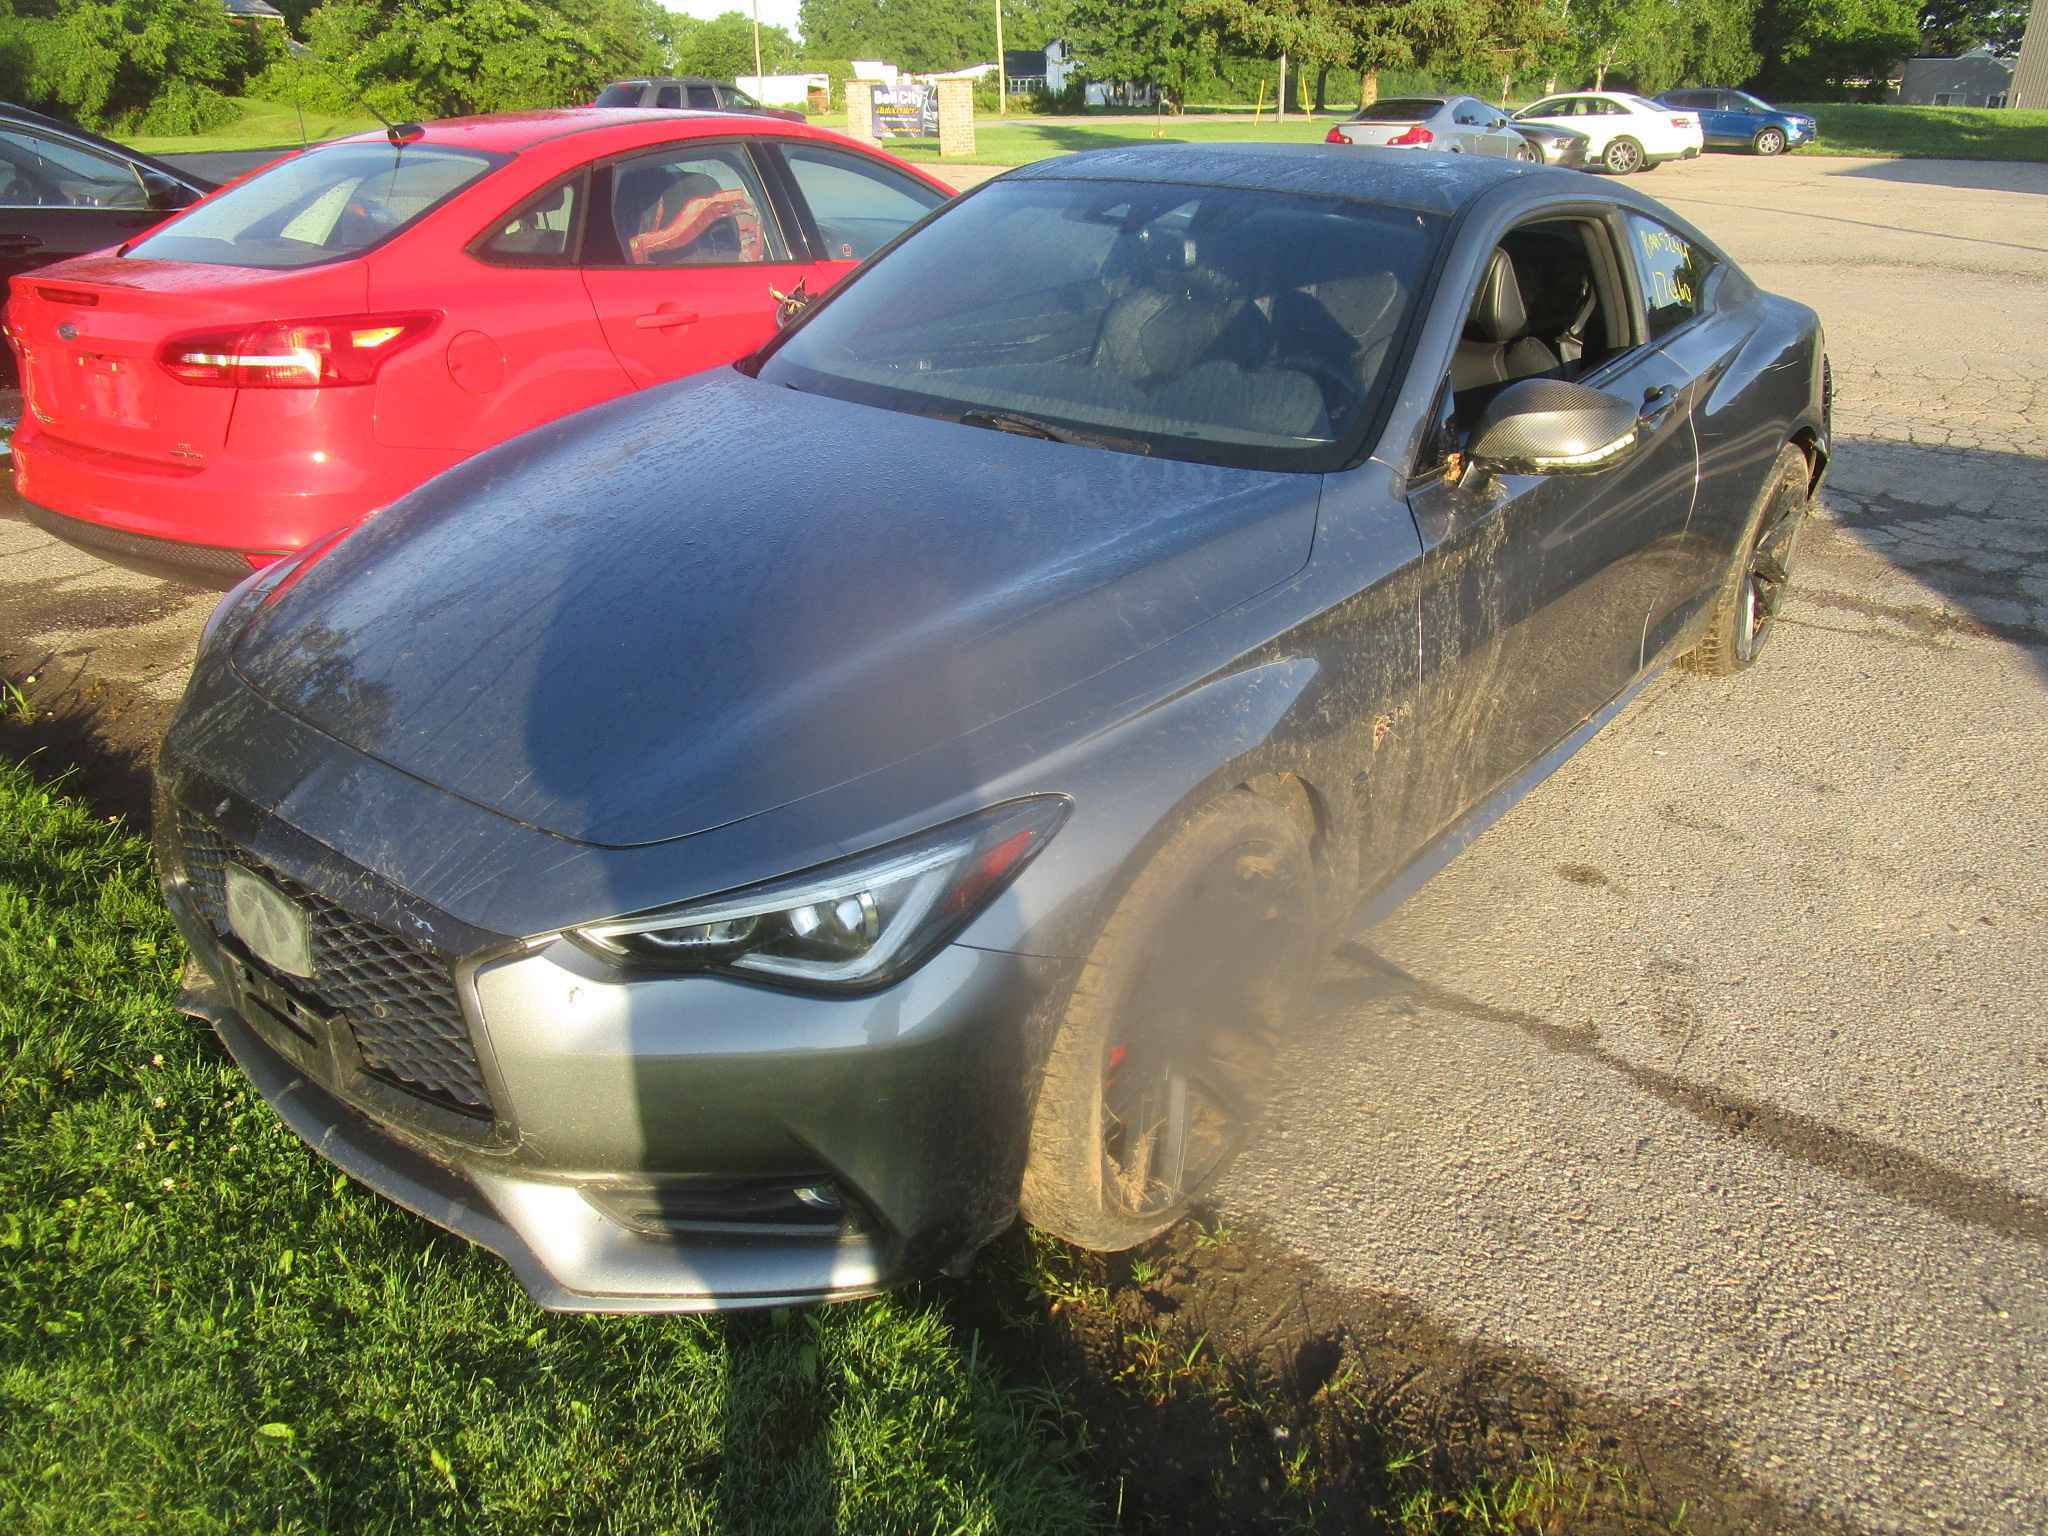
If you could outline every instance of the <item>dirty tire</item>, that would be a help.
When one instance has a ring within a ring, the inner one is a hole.
[[[1762,156],[1776,156],[1784,151],[1786,143],[1785,136],[1782,130],[1772,127],[1767,127],[1758,131],[1753,140],[1753,148],[1755,153]]]
[[[1620,136],[1611,141],[1603,152],[1601,162],[1609,172],[1619,175],[1631,174],[1643,168],[1645,161],[1645,155],[1641,145],[1635,139],[1625,136]]]
[[[1798,536],[1809,508],[1810,465],[1798,446],[1788,443],[1782,448],[1758,504],[1748,520],[1734,561],[1721,589],[1705,635],[1684,660],[1691,669],[1713,676],[1729,676],[1750,666],[1768,640],[1785,597]]]
[[[1305,811],[1240,787],[1194,813],[1153,856],[1106,923],[1065,1006],[1051,1046],[1032,1125],[1020,1204],[1028,1222],[1088,1249],[1120,1252],[1174,1225],[1236,1152],[1263,1096],[1272,1046],[1309,997],[1316,944],[1313,870]]]

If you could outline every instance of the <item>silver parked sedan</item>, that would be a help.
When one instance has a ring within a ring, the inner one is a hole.
[[[1363,108],[1351,119],[1332,127],[1325,142],[1360,146],[1417,148],[1458,153],[1474,153],[1530,162],[1540,159],[1538,151],[1516,130],[1506,114],[1471,96],[1388,98]]]

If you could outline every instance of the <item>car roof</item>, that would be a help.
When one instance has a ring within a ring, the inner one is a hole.
[[[678,131],[676,137],[690,137],[690,128],[701,124],[707,134],[781,134],[804,125],[767,118],[752,118],[724,112],[695,112],[667,109],[574,107],[434,120],[422,124],[423,136],[415,142],[498,153],[515,153],[576,134],[630,128],[643,124],[658,124]],[[341,143],[376,143],[386,140],[386,132],[378,128],[332,142]]]
[[[1428,154],[1354,147],[1335,147],[1319,144],[1162,145],[1136,146],[1088,151],[1038,162],[1009,172],[999,180],[1124,180],[1227,187],[1343,198],[1445,215],[1454,214],[1488,190],[1518,176],[1554,177],[1559,185],[1584,188],[1584,178],[1575,172],[1474,155]]]

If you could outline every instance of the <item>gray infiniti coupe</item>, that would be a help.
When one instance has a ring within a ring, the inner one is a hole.
[[[278,1113],[321,1154],[386,1196],[504,1256],[542,1306],[599,1311],[747,1307],[855,1295],[961,1265],[1017,1216],[1094,1249],[1129,1248],[1180,1218],[1278,1094],[1267,1064],[1328,947],[1399,900],[1673,660],[1735,672],[1768,640],[1829,445],[1829,376],[1815,314],[1760,290],[1698,229],[1622,184],[1503,160],[1304,147],[1157,147],[1073,155],[1005,174],[915,226],[743,364],[570,416],[469,460],[346,536],[251,578],[215,614],[158,766],[158,834],[166,894],[194,953],[183,1006],[212,1025]]]

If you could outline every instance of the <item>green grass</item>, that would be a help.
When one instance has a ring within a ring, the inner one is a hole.
[[[300,114],[295,107],[247,98],[234,98],[242,109],[241,118],[205,135],[145,136],[127,140],[133,148],[155,155],[293,147],[302,143]],[[304,113],[304,142],[312,142],[362,131],[379,126],[367,113],[308,112]]]
[[[1334,119],[1292,117],[1276,124],[1269,113],[1257,124],[1249,113],[1234,117],[1167,117],[1161,120],[1117,121],[1081,117],[1034,119],[1021,122],[990,118],[976,120],[976,150],[964,160],[976,164],[1014,166],[1073,151],[1156,142],[1201,143],[1230,142],[1320,142]],[[937,140],[884,139],[883,147],[905,159],[922,162],[940,160]]]
[[[1818,126],[1817,140],[1797,153],[1813,155],[2048,161],[2048,110],[1995,109],[1849,104],[1809,104],[1791,108],[1815,116]]]
[[[536,1310],[497,1261],[351,1184],[287,1133],[202,1027],[171,1008],[183,955],[140,841],[0,761],[0,1529],[16,1536],[65,1531],[424,1531],[1065,1532],[1098,1528],[1104,1517],[1075,1472],[1067,1416],[1050,1395],[1003,1386],[980,1345],[918,1294],[765,1318],[559,1318]]]

